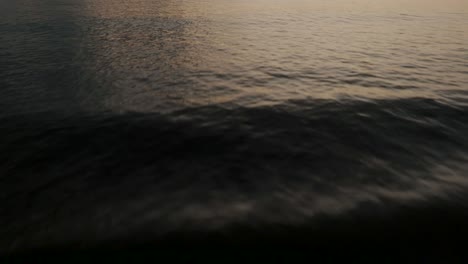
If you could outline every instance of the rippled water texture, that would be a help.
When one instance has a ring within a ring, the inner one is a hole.
[[[348,215],[384,215],[389,217],[402,206],[417,208],[439,203],[465,209],[468,180],[468,5],[466,1],[401,1],[203,0],[125,0],[5,0],[0,3],[0,241],[3,249],[18,249],[74,241],[103,241],[140,234],[155,238],[183,230],[219,231],[234,225],[248,226],[255,230],[268,225],[311,226],[322,216],[339,219]]]

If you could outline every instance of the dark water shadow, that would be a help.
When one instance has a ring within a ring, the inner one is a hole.
[[[82,116],[36,115],[2,118],[1,174],[2,188],[2,246],[14,250],[62,245],[70,249],[82,248],[88,250],[96,246],[125,247],[151,245],[238,245],[262,244],[331,247],[336,244],[356,248],[360,243],[374,248],[394,241],[408,246],[420,242],[426,246],[431,240],[446,250],[459,249],[456,240],[466,233],[466,191],[467,109],[425,99],[408,99],[365,102],[348,101],[306,100],[268,107],[227,109],[220,107],[202,107],[166,114],[109,114]]]

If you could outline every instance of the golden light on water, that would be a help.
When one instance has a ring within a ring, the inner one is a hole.
[[[456,71],[445,71],[445,65],[432,63],[430,57],[454,56],[455,62],[464,52],[456,48],[468,44],[465,16],[453,14],[468,11],[468,2],[459,0],[437,1],[340,0],[336,1],[275,0],[237,1],[129,1],[119,2],[105,1],[87,1],[84,15],[104,21],[94,26],[100,37],[90,40],[101,52],[95,56],[97,68],[109,67],[119,76],[107,76],[113,80],[103,84],[107,90],[101,101],[105,108],[121,111],[150,112],[213,104],[230,104],[248,106],[267,104],[280,104],[285,101],[304,98],[335,99],[343,96],[372,99],[410,98],[417,97],[445,100],[443,90],[462,90],[462,76]],[[95,78],[106,81],[105,75]]]

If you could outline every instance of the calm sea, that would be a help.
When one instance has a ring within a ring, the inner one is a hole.
[[[463,0],[408,1],[366,0],[57,0],[1,0],[0,5],[0,247],[3,252],[71,243],[86,247],[110,241],[158,241],[177,233],[183,241],[185,234],[198,241],[205,235],[217,235],[228,241],[291,241],[317,242],[324,238],[396,236],[413,240],[423,233],[435,240],[468,230],[468,124],[468,2]]]

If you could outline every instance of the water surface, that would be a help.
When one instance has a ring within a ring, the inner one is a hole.
[[[405,210],[448,208],[458,216],[449,221],[440,213],[429,213],[450,223],[466,219],[466,211],[468,132],[468,7],[467,1],[400,1],[206,0],[202,1],[98,0],[7,0],[0,3],[0,216],[0,244],[4,250],[17,250],[74,242],[86,245],[130,237],[158,239],[174,232],[222,232],[238,225],[256,231],[267,228],[288,234],[281,228],[335,230],[335,225],[326,223],[342,219],[390,221]],[[417,221],[426,228],[428,218]]]

